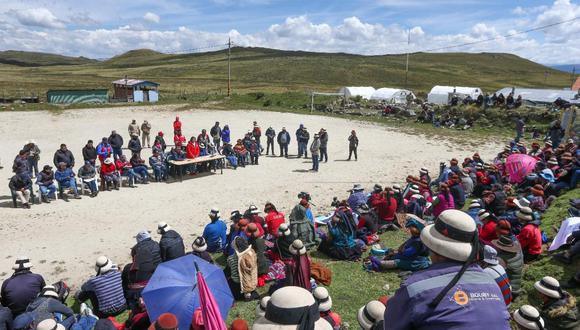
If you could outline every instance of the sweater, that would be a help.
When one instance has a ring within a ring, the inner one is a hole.
[[[226,224],[220,219],[218,219],[206,225],[203,232],[203,236],[206,241],[208,247],[207,248],[208,252],[214,252],[221,251],[225,248],[227,240],[226,232],[227,228]]]
[[[486,272],[498,285],[502,293],[506,306],[510,306],[512,299],[512,293],[509,278],[505,270],[502,266],[498,264],[499,265],[492,265],[488,267],[484,268],[484,272]]]
[[[126,302],[123,290],[121,272],[113,270],[103,274],[99,275],[90,279],[81,286],[82,292],[93,292],[95,295],[98,302],[99,312],[106,314],[113,314],[126,308]]]
[[[1,297],[1,304],[9,308],[15,316],[25,311],[28,304],[34,300],[45,285],[45,281],[41,275],[32,273],[28,270],[16,272],[3,282],[0,293]]]

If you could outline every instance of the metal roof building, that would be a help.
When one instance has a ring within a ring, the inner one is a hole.
[[[113,86],[113,99],[117,101],[134,102],[157,102],[159,97],[158,90],[159,84],[154,82],[144,80],[132,79],[120,79],[112,82]]]

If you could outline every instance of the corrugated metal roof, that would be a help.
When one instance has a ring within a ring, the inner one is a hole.
[[[534,102],[547,103],[553,103],[556,99],[560,98],[567,101],[573,100],[577,92],[569,90],[545,89],[517,88],[507,87],[495,92],[499,95],[501,93],[505,96],[509,95],[513,90],[515,99],[516,98],[521,95],[522,99]]]
[[[114,84],[130,86],[141,85],[139,84],[147,83],[156,85],[160,85],[157,83],[153,82],[144,80],[132,79],[121,79],[111,82]]]

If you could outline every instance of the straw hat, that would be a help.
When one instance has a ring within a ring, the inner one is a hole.
[[[208,215],[211,217],[218,217],[220,212],[218,207],[213,207],[210,211]]]
[[[250,205],[249,208],[250,213],[253,214],[259,214],[260,212],[256,206],[254,205]]]
[[[289,230],[288,224],[284,223],[281,223],[278,229],[278,233],[283,235],[285,236],[289,236],[291,233],[290,228]]]
[[[199,236],[193,241],[192,245],[192,249],[196,252],[203,252],[207,250],[207,244],[205,239],[201,236]]]
[[[98,275],[103,274],[111,270],[113,266],[113,262],[108,258],[105,256],[100,256],[96,259],[95,266],[95,270],[97,274]]]
[[[402,188],[401,187],[399,184],[394,184],[392,187],[393,190],[398,192],[401,191]]]
[[[509,236],[505,235],[500,235],[498,239],[492,240],[491,242],[496,250],[501,250],[507,252],[513,253],[517,253],[521,251],[519,244],[516,244]]]
[[[167,232],[172,229],[171,228],[166,222],[159,222],[158,225],[157,233],[160,234],[162,234]]]
[[[39,296],[46,297],[50,297],[58,299],[59,297],[57,292],[54,286],[50,285],[45,285],[39,294]]]
[[[429,225],[425,229],[421,231],[421,241],[431,250],[442,256],[446,257],[453,260],[464,262],[468,260],[472,252],[473,247],[472,244],[474,237],[477,237],[477,231],[475,223],[469,215],[459,210],[447,210],[442,212],[436,220],[434,224]]]
[[[319,309],[317,309],[321,312],[325,312],[329,311],[332,307],[332,300],[330,296],[329,295],[328,291],[325,287],[319,286],[313,291],[313,295],[315,299],[319,304]]]
[[[174,314],[170,313],[163,313],[158,317],[157,321],[154,322],[149,326],[148,330],[177,330],[179,327],[178,319],[177,318]]]
[[[278,289],[274,292],[267,304],[265,316],[258,319],[254,322],[252,329],[255,330],[295,330],[301,319],[303,319],[304,315],[292,315],[292,312],[301,309],[306,310],[310,308],[316,308],[317,304],[312,294],[303,288],[294,286],[289,286]],[[332,326],[327,321],[320,317],[319,313],[316,309],[315,320],[313,330],[332,330]],[[276,319],[284,317],[284,324]],[[289,319],[295,317],[295,322]]]
[[[349,190],[354,192],[358,191],[363,191],[364,189],[361,184],[355,184],[351,190]]]
[[[498,235],[498,236],[505,235],[510,235],[511,233],[511,225],[509,221],[504,219],[498,221],[496,226],[495,230]]]
[[[484,256],[483,261],[491,265],[497,265],[499,262],[497,258],[497,251],[492,247],[488,245],[485,245],[484,250]]]
[[[538,310],[532,306],[528,305],[523,305],[513,313],[513,319],[517,324],[525,329],[536,330],[544,330],[544,320],[540,316],[540,314]]]
[[[358,322],[362,329],[366,330],[370,330],[376,322],[384,319],[384,314],[386,307],[383,303],[378,301],[374,300],[368,303],[364,306],[359,309],[357,315]]]
[[[58,323],[53,319],[46,319],[42,321],[36,326],[36,330],[64,330],[66,329],[63,325]]]
[[[478,211],[478,215],[477,215],[479,220],[482,221],[490,217],[490,213],[486,210],[484,209],[482,209]]]
[[[555,278],[548,276],[544,276],[541,280],[534,283],[535,289],[542,294],[554,299],[559,299],[563,297],[563,293],[559,283]]]
[[[266,309],[268,302],[271,298],[270,296],[264,296],[257,305],[256,308],[256,318],[264,317],[266,312]]]
[[[303,255],[306,253],[306,249],[302,241],[298,239],[295,239],[291,245],[290,244],[289,250],[292,254],[297,255]]]
[[[527,199],[522,197],[522,198],[514,200],[514,204],[519,208],[521,209],[523,207],[529,207],[530,203],[531,202]]]
[[[24,256],[20,256],[22,257],[18,257],[15,261],[15,263],[12,267],[13,270],[17,271],[22,270],[29,269],[33,266],[28,257]]]
[[[418,185],[412,184],[414,185],[411,185],[409,190],[411,193],[418,194],[420,193]]]
[[[534,194],[536,196],[544,196],[544,189],[541,184],[536,184],[530,189],[533,195]]]
[[[473,200],[469,206],[470,210],[472,208],[481,208],[482,206],[479,200]]]
[[[427,168],[423,167],[421,167],[420,172],[422,174],[428,174],[429,172]]]
[[[516,212],[516,215],[518,219],[523,221],[528,222],[533,220],[533,212],[531,208],[529,207],[521,207],[520,210]]]

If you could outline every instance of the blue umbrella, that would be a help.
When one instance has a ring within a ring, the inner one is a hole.
[[[233,297],[222,269],[194,255],[187,255],[177,259],[162,263],[158,266],[142,293],[149,316],[152,321],[156,320],[163,313],[173,313],[178,318],[180,330],[188,330],[195,310],[200,307],[200,299],[197,283],[195,263],[196,263],[217,303],[222,317],[226,319],[234,301]]]

